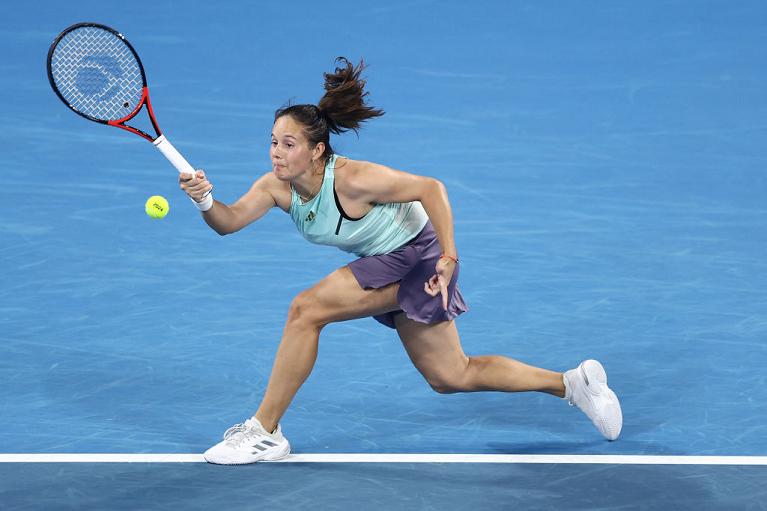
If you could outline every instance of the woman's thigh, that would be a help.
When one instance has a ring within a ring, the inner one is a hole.
[[[302,309],[304,315],[322,323],[338,322],[390,312],[398,309],[397,298],[398,282],[385,287],[376,289],[363,289],[347,265],[334,271],[315,285],[299,294],[294,301],[293,307]]]
[[[454,321],[446,321],[430,324],[421,323],[410,319],[404,314],[396,314],[395,319],[395,324],[398,334],[407,353],[414,365],[432,386],[437,387],[448,384],[464,373],[469,361],[462,348],[459,335]]]

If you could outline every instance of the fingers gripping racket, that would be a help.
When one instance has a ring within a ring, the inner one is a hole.
[[[138,135],[154,144],[180,173],[194,174],[195,170],[162,134],[152,109],[144,69],[136,51],[122,34],[107,26],[94,23],[78,23],[67,28],[55,39],[49,50],[47,60],[47,72],[51,86],[61,100],[76,113],[92,121],[117,127]],[[141,130],[125,123],[135,117],[144,105],[155,133],[154,137]]]

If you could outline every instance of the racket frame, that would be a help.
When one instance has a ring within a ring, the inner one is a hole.
[[[48,78],[52,88],[61,101],[77,114],[91,121],[119,128],[140,136],[155,145],[162,153],[176,168],[180,173],[195,174],[195,170],[167,139],[162,133],[156,120],[151,103],[144,67],[135,49],[121,33],[110,27],[96,22],[81,22],[68,27],[58,35],[51,45],[48,53],[46,66]],[[66,100],[56,85],[52,71],[52,62],[53,54],[62,38],[73,31],[85,27],[93,27],[107,31],[120,39],[128,48],[136,60],[140,71],[142,83],[141,97],[135,109],[123,118],[112,120],[100,119],[84,113],[78,110]],[[153,137],[140,129],[126,124],[125,123],[137,115],[144,105],[147,109],[148,116],[157,136]]]
[[[61,101],[77,114],[89,120],[103,124],[114,126],[136,134],[147,140],[152,142],[162,135],[153,112],[149,96],[145,70],[136,50],[124,36],[116,30],[108,26],[93,22],[81,22],[68,27],[57,36],[49,50],[46,63],[47,75],[52,88]],[[72,31],[86,27],[92,27],[104,30],[109,32],[121,40],[128,48],[137,62],[141,76],[142,84],[141,98],[134,110],[124,117],[116,120],[108,120],[100,119],[84,113],[78,110],[66,100],[56,85],[52,70],[52,62],[53,54],[60,41]],[[153,137],[139,129],[123,124],[136,116],[146,103],[149,117],[157,136]]]

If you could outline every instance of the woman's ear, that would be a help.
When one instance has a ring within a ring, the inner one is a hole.
[[[313,150],[312,159],[314,161],[318,160],[324,153],[326,148],[324,142],[318,142],[315,146]]]

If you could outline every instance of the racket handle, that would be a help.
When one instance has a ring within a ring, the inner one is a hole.
[[[195,175],[195,170],[187,161],[163,135],[162,135],[152,142],[174,166],[180,173]]]

